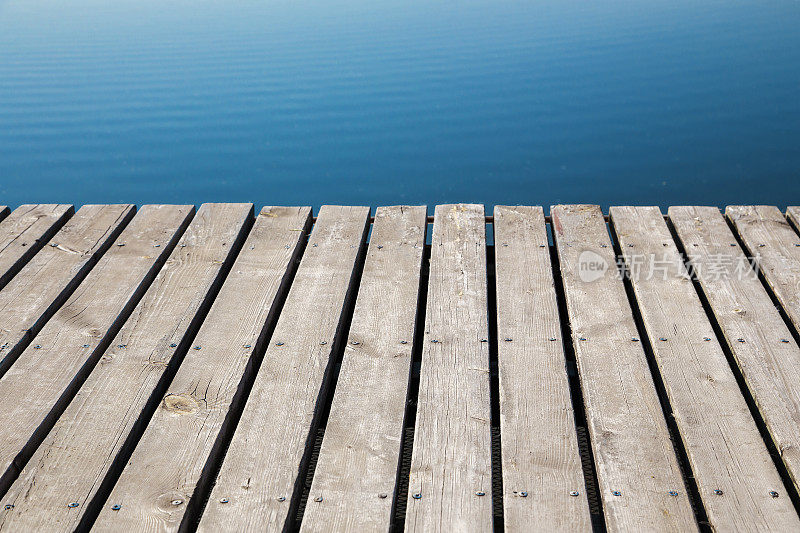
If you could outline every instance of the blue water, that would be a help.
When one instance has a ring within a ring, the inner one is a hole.
[[[603,204],[800,204],[800,1],[794,0],[464,0],[257,0],[0,0],[0,204],[15,205],[25,202],[157,202],[252,201],[258,204],[429,204],[457,201],[536,204],[587,202]]]

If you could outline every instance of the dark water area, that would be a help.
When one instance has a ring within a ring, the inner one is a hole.
[[[12,206],[29,202],[104,203],[190,203],[239,201],[285,205],[355,204],[362,205],[461,203],[550,205],[565,202],[650,205],[764,203],[783,206],[800,202],[800,1],[577,0],[467,1],[288,1],[0,0],[0,203]]]

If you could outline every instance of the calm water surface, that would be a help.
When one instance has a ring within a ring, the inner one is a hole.
[[[800,203],[800,2],[789,0],[609,0],[464,0],[247,1],[169,0],[0,0],[0,204],[16,205],[25,202],[157,202],[252,201],[258,204],[379,204],[456,202],[548,204],[563,202],[658,204]]]

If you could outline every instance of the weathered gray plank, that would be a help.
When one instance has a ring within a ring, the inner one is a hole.
[[[322,446],[310,491],[311,500],[305,511],[302,531],[386,531],[389,525],[399,457],[417,308],[422,255],[425,243],[426,207],[378,207],[353,318]],[[316,497],[323,497],[323,502],[313,502]]]
[[[683,531],[697,528],[660,404],[637,330],[622,280],[617,275],[616,258],[600,208],[592,205],[553,206],[551,214],[575,350],[606,523],[610,531]]]
[[[588,502],[583,492],[584,480],[578,448],[564,352],[544,215],[541,207],[510,207],[496,206],[494,213],[497,318],[499,343],[498,358],[502,446],[504,522],[506,531],[530,531],[532,520],[546,530],[585,531],[590,529]],[[572,489],[582,493],[580,497],[569,496]]]
[[[409,485],[409,495],[405,526],[407,531],[484,531],[492,528],[491,431],[490,408],[486,262],[484,210],[482,205],[458,204],[437,206],[435,211],[426,317],[417,411]]]
[[[263,349],[266,324],[274,320],[277,309],[276,296],[291,278],[291,266],[301,249],[300,243],[310,222],[311,208],[265,207],[259,215],[243,248],[193,343],[202,349],[189,351],[103,508],[93,528],[98,531],[173,530],[178,528],[210,454],[237,398],[236,394],[253,369],[252,353]],[[172,505],[178,499],[184,504]]]
[[[73,206],[65,204],[36,204],[32,205],[22,205],[0,223],[0,289],[36,254],[74,212]]]
[[[796,487],[800,478],[800,351],[789,330],[741,249],[737,243],[718,207],[670,207],[669,215],[713,313],[725,337],[726,342],[738,365],[776,447]]]
[[[81,208],[54,236],[52,242],[33,257],[0,293],[0,377],[6,371],[32,339],[81,282],[135,214],[135,208],[131,205],[88,205]]]
[[[115,244],[102,258],[64,305],[56,313],[0,380],[0,409],[8,418],[0,429],[0,491],[4,492],[49,430],[117,332],[163,263],[193,211],[192,206],[144,206],[119,236]]]
[[[340,207],[322,206],[318,218],[250,394],[199,526],[201,531],[238,530],[278,530],[284,528],[309,433],[314,424],[315,407],[325,380],[348,296],[353,294],[356,262],[366,237],[370,210],[365,207]]]
[[[800,228],[800,206],[788,206],[787,208],[786,215],[794,225],[795,229]]]
[[[769,206],[727,206],[726,215],[731,220],[750,254],[758,257],[758,265],[766,281],[797,330],[800,329],[800,264],[800,239],[777,207]]]
[[[71,403],[32,457],[4,498],[5,503],[15,507],[0,515],[0,530],[12,531],[46,529],[50,531],[74,531],[113,463],[175,355],[185,353],[213,293],[244,239],[253,208],[252,204],[205,204],[198,212],[162,269],[85,382],[75,400]],[[178,410],[190,410],[189,398],[184,398]],[[192,342],[192,352],[204,346]],[[201,404],[202,395],[195,402]]]
[[[783,492],[783,484],[752,417],[727,360],[722,350],[660,211],[657,207],[612,207],[610,214],[626,263],[640,266],[632,272],[631,281],[680,435],[712,528],[727,531],[761,530],[768,531],[800,530],[800,522],[789,497],[772,497],[771,491]]]

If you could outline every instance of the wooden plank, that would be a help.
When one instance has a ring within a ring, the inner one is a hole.
[[[600,207],[592,205],[560,205],[551,208],[553,226],[579,373],[606,524],[610,531],[680,531],[698,529],[694,517],[660,403],[646,359],[622,280],[617,275],[616,258]]]
[[[190,348],[189,343],[224,276],[244,240],[252,215],[252,204],[205,204],[184,233],[181,245],[174,249],[166,263],[83,385],[80,392],[39,447],[3,500],[15,507],[0,515],[0,530],[12,531],[46,529],[50,531],[74,531],[86,512],[92,513],[91,502],[135,425],[142,425],[149,416],[145,411],[159,382]],[[192,352],[204,347],[198,343],[192,343]],[[179,410],[189,409],[189,403],[180,403]],[[201,395],[195,402],[199,403],[204,399]]]
[[[302,250],[300,243],[310,222],[311,208],[265,207],[259,215],[243,248],[192,345],[203,348],[188,352],[112,491],[93,528],[100,531],[173,530],[178,528],[188,505],[173,505],[172,501],[188,502],[195,491],[209,456],[218,452],[218,435],[228,425],[232,404],[234,412],[240,402],[242,384],[254,371],[253,352],[260,353],[266,341],[266,327],[274,321],[278,308],[276,297],[290,282],[294,261]]]
[[[312,499],[304,512],[302,531],[387,531],[391,520],[392,497],[395,488],[414,335],[422,257],[425,244],[426,207],[378,207],[353,318],[327,425],[310,492]],[[324,498],[321,502],[313,502],[318,497]]]
[[[492,527],[491,430],[489,370],[485,225],[483,206],[471,204],[436,205],[432,241],[429,284],[416,422],[409,485],[409,495],[405,527],[407,531],[485,531]]]
[[[758,256],[758,265],[766,281],[796,329],[800,329],[800,293],[797,289],[800,285],[800,239],[777,207],[769,206],[727,206],[726,215],[734,225],[748,251],[750,256]]]
[[[50,239],[74,212],[73,206],[66,204],[27,204],[19,207],[8,217],[0,223],[0,289],[5,286],[8,282]]]
[[[584,493],[578,498],[570,496],[572,489],[583,493],[584,481],[569,387],[551,264],[544,215],[541,207],[511,207],[495,206],[494,214],[496,286],[498,337],[498,358],[502,455],[504,524],[507,531],[529,531],[533,520],[550,531],[590,531],[589,507]]]
[[[796,487],[800,478],[800,433],[797,428],[800,421],[800,351],[789,330],[741,249],[718,208],[714,207],[670,207],[669,215],[718,324],[753,397],[770,435]]]
[[[640,266],[632,272],[631,281],[680,435],[711,525],[714,530],[739,531],[750,530],[783,531],[800,530],[800,521],[789,497],[772,497],[772,490],[782,494],[784,487],[722,350],[660,211],[657,207],[612,207],[610,213],[626,263]]]
[[[796,231],[800,226],[800,206],[788,206],[787,208],[786,215],[793,225]]]
[[[355,289],[356,264],[366,237],[369,219],[369,208],[323,206],[261,365],[199,526],[201,531],[238,530],[281,530],[287,521],[291,500],[296,500],[299,493],[298,468],[302,461],[310,431],[315,425],[315,408],[318,398],[322,399],[336,342],[341,342],[340,333],[345,305]]]
[[[88,205],[82,207],[54,236],[52,242],[33,257],[0,293],[0,377],[5,372],[56,311],[72,293],[123,230],[136,212],[133,205]]]
[[[56,313],[0,380],[0,409],[8,418],[0,430],[0,492],[6,491],[106,349],[160,268],[186,226],[193,210],[192,206],[144,206],[119,236],[115,244],[102,258],[68,300]]]

